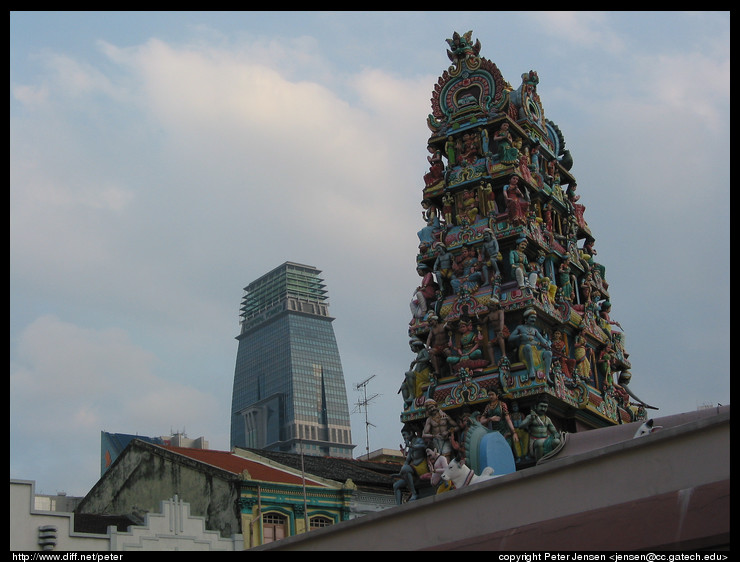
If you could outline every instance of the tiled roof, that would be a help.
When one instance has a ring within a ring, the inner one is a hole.
[[[162,448],[187,457],[194,460],[216,467],[236,475],[242,474],[244,470],[248,471],[251,479],[260,481],[302,485],[301,474],[287,471],[236,455],[230,452],[205,449],[188,448],[158,445]],[[306,477],[306,485],[325,486],[327,485]]]
[[[390,491],[395,480],[391,475],[399,472],[401,463],[397,464],[318,456],[304,455],[301,462],[301,454],[254,449],[244,449],[247,451],[295,469],[300,469],[302,461],[306,472],[313,475],[341,482],[351,479],[353,483],[360,488]]]

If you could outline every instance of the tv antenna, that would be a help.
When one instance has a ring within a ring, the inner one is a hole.
[[[369,460],[369,426],[377,427],[368,420],[368,406],[371,401],[380,395],[376,393],[368,397],[367,392],[367,386],[370,380],[371,380],[377,375],[373,375],[363,381],[355,385],[356,390],[358,391],[362,390],[364,394],[364,399],[357,401],[354,412],[361,412],[364,407],[365,418],[366,440],[366,454]]]

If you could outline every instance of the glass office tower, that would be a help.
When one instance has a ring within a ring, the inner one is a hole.
[[[319,269],[291,262],[286,262],[246,286],[240,312],[240,329],[232,399],[231,446],[294,452],[317,455],[352,458],[351,428],[345,383],[337,344],[328,310],[328,296]]]

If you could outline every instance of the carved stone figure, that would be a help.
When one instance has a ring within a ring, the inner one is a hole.
[[[423,480],[429,479],[431,485],[436,488],[436,494],[440,494],[455,488],[451,482],[445,482],[442,478],[442,474],[448,469],[448,461],[446,457],[434,449],[428,448],[426,450],[427,457],[428,473],[421,476]]]
[[[483,280],[483,275],[481,271],[481,265],[478,261],[475,253],[471,247],[464,246],[461,251],[461,255],[459,261],[453,267],[453,275],[451,281],[451,285],[454,293],[458,295],[463,287],[472,293],[476,290]]]
[[[589,351],[586,345],[582,335],[578,334],[575,339],[574,355],[575,365],[575,374],[582,380],[589,381],[591,377],[591,364],[589,355]]]
[[[417,264],[417,274],[422,277],[421,283],[415,290],[410,306],[412,314],[415,318],[422,318],[426,315],[428,310],[437,299],[438,286],[434,279],[433,274],[426,264]]]
[[[434,374],[437,379],[441,377],[443,365],[446,365],[446,360],[449,355],[449,336],[446,323],[440,323],[439,319],[436,315],[432,315],[429,319],[429,325],[430,329],[427,340],[426,345],[429,351]]]
[[[428,415],[422,435],[422,438],[429,441],[433,447],[449,460],[452,455],[453,449],[450,437],[452,433],[457,427],[457,423],[437,406],[436,400],[431,399],[427,399],[425,403]]]
[[[460,338],[459,346],[451,346],[450,354],[447,358],[447,363],[453,365],[466,366],[469,361],[474,361],[483,359],[483,354],[481,344],[484,336],[479,332],[474,332],[471,320],[462,319],[459,326]]]
[[[509,122],[504,122],[495,133],[493,139],[497,143],[498,149],[499,163],[504,164],[518,164],[518,151],[514,145],[514,141],[510,129]]]
[[[402,492],[405,487],[410,494],[409,502],[417,499],[416,480],[428,472],[428,466],[426,460],[426,445],[424,439],[417,435],[411,428],[404,426],[402,433],[404,440],[404,445],[402,448],[406,455],[405,461],[400,470],[400,472],[394,475],[398,479],[394,482],[393,487],[396,502],[399,506],[402,502]]]
[[[448,251],[444,244],[441,243],[434,246],[434,251],[436,258],[433,266],[433,270],[442,296],[445,296],[451,292],[452,288],[451,281],[453,273],[454,256]]]
[[[487,392],[489,400],[479,420],[481,424],[486,425],[493,431],[497,431],[503,435],[511,445],[519,441],[519,437],[514,428],[506,403],[500,400],[497,391],[492,389]]]
[[[403,397],[405,408],[409,408],[413,403],[415,399],[422,395],[423,387],[430,382],[431,367],[430,354],[422,340],[412,339],[409,344],[411,349],[416,355],[404,377],[404,381],[399,390]]]
[[[561,443],[561,437],[551,420],[547,415],[547,411],[550,405],[544,395],[535,405],[533,409],[525,419],[521,423],[520,427],[529,431],[530,443],[529,454],[536,461],[555,449]]]
[[[536,313],[532,308],[524,313],[524,324],[517,326],[509,337],[509,343],[519,346],[519,358],[524,363],[527,370],[527,375],[530,380],[535,379],[538,372],[552,384],[550,377],[550,371],[552,356],[549,343],[535,326],[536,318]]]
[[[492,347],[494,342],[498,345],[500,353],[499,362],[507,361],[506,350],[506,340],[509,336],[509,331],[505,323],[505,315],[498,299],[494,297],[489,302],[486,315],[483,317],[482,322],[486,330],[486,336],[484,340],[488,354],[491,363],[495,363],[495,355]]]
[[[497,260],[501,259],[501,256],[498,242],[492,230],[487,227],[483,233],[484,240],[480,252],[480,262],[482,263],[483,285],[493,283],[495,279],[501,275]]]
[[[525,250],[527,243],[526,238],[522,237],[517,240],[517,247],[509,252],[509,263],[511,267],[511,275],[513,279],[515,279],[520,289],[524,289],[526,286],[526,276],[529,263]]]
[[[525,198],[520,188],[518,176],[513,175],[510,180],[508,185],[504,187],[504,197],[506,204],[506,210],[509,221],[515,226],[527,224],[529,209],[529,203]]]
[[[551,345],[551,349],[553,353],[553,359],[559,362],[561,370],[564,376],[569,379],[572,377],[572,374],[575,367],[575,360],[569,357],[569,352],[567,340],[560,330],[556,330],[553,335],[553,340]]]

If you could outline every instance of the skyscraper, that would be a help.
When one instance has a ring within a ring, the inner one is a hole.
[[[320,271],[313,267],[291,262],[286,262],[246,286],[240,310],[240,329],[232,399],[231,446],[294,452],[316,455],[351,458],[353,448],[346,390],[339,352],[332,326],[333,319],[328,313],[328,298]]]

